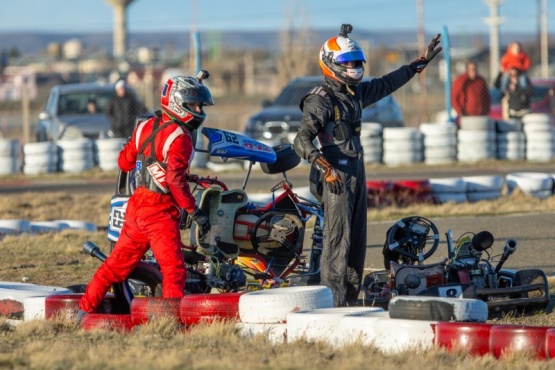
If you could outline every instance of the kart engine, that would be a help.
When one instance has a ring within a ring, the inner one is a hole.
[[[212,288],[214,288],[224,292],[235,292],[245,287],[246,285],[246,276],[243,270],[239,267],[235,265],[224,263],[218,265],[211,262],[204,262],[202,271],[203,270],[206,277],[206,283]]]

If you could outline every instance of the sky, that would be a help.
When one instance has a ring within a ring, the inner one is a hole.
[[[370,31],[405,30],[418,29],[416,5],[418,0],[204,0],[134,0],[128,7],[128,28],[129,32],[188,31],[195,20],[199,30],[234,30],[259,31],[284,29],[289,24],[299,28],[302,22],[314,29],[336,29],[343,23],[349,23],[358,28]],[[27,31],[75,33],[86,32],[111,31],[113,22],[112,11],[107,0],[0,0],[0,32],[16,32]],[[419,0],[423,2],[425,31],[431,33],[440,32],[446,25],[450,33],[464,33],[487,32],[489,28],[484,21],[489,15],[489,7],[485,0]],[[500,26],[500,31],[537,33],[538,28],[538,0],[502,0],[498,14],[504,18],[504,24]],[[547,0],[549,12],[555,14],[555,0]],[[555,34],[555,20],[548,23],[548,31]]]

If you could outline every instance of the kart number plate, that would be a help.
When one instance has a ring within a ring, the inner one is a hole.
[[[462,298],[463,291],[462,286],[458,285],[450,285],[452,286],[442,287],[438,287],[439,297],[450,298]]]
[[[113,231],[121,232],[125,218],[126,211],[126,207],[113,207],[110,214],[110,229]]]

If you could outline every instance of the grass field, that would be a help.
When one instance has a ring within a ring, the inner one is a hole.
[[[264,337],[244,338],[235,333],[233,322],[199,326],[185,331],[167,319],[161,319],[138,328],[130,334],[101,331],[85,332],[69,321],[27,322],[13,328],[6,324],[4,319],[0,317],[0,368],[13,369],[189,369],[348,369],[370,368],[375,369],[433,368],[438,369],[549,369],[555,367],[555,362],[535,361],[526,353],[510,355],[502,360],[496,360],[492,357],[472,358],[463,353],[448,353],[437,349],[421,352],[414,351],[386,356],[371,347],[359,345],[333,348],[321,343],[309,343],[302,341],[291,344],[272,345]],[[86,240],[95,241],[106,253],[108,248],[105,232],[90,233],[68,230],[55,234],[8,236],[0,240],[0,281],[26,281],[39,284],[63,286],[88,282],[99,265],[98,261],[81,252],[81,247]],[[105,225],[111,196],[55,193],[25,193],[16,195],[0,195],[0,219],[19,218],[31,220],[78,219]],[[534,212],[547,212],[555,209],[555,199],[538,200],[519,193],[494,201],[460,205],[426,205],[369,209],[369,220],[389,220],[417,213],[426,217]],[[490,322],[555,326],[555,315],[537,311],[534,315],[508,315]]]

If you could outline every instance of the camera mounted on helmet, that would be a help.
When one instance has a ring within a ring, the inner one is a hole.
[[[357,85],[362,79],[364,72],[364,68],[363,64],[366,60],[363,52],[357,42],[348,37],[348,34],[352,32],[353,28],[350,24],[342,24],[339,35],[331,38],[324,43],[320,51],[320,58],[319,63],[324,76],[331,79],[347,85]]]
[[[206,116],[202,106],[214,104],[212,96],[208,88],[201,81],[209,77],[209,72],[205,70],[201,70],[196,78],[189,76],[178,76],[168,79],[161,93],[161,107],[164,112],[177,123],[191,131],[198,129],[202,124]],[[200,112],[191,108],[190,105],[200,105]]]

